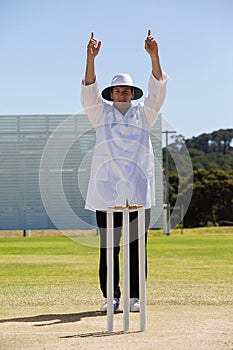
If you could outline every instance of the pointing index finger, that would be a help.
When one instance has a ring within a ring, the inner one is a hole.
[[[152,30],[148,29],[148,38],[151,34],[151,31]]]

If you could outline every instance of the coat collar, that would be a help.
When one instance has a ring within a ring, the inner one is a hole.
[[[114,105],[112,105],[112,111],[114,116],[114,120],[115,119],[120,122],[121,121],[123,121],[130,116],[132,108],[132,104],[131,106],[128,110],[124,116],[119,110],[114,107]]]

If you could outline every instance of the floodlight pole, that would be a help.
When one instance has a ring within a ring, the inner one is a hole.
[[[164,234],[166,235],[170,235],[170,212],[169,193],[169,161],[168,142],[168,135],[176,133],[176,131],[171,131],[167,130],[162,132],[163,133],[166,135],[166,159],[165,178],[165,199],[166,217],[166,223],[164,229]]]

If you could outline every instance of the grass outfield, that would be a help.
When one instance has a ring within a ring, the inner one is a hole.
[[[86,245],[79,244],[64,236],[44,236],[38,237],[0,237],[0,304],[1,308],[46,306],[53,307],[57,305],[66,305],[91,304],[99,306],[103,299],[99,290],[98,275],[98,257],[99,253],[97,248],[88,246],[88,240],[98,246],[98,237],[85,238]],[[163,236],[160,231],[151,231],[148,238],[148,270],[147,293],[148,304],[181,304],[222,305],[233,304],[233,228],[205,228],[201,229],[185,230],[182,236],[179,230],[175,231],[169,236]]]

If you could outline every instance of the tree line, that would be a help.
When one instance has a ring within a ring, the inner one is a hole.
[[[233,135],[233,129],[221,130],[208,134],[204,134],[187,140],[181,135],[177,135],[173,136],[173,142],[168,146],[169,154],[169,201],[172,209],[174,208],[177,202],[184,203],[188,207],[183,220],[183,227],[194,227],[205,226],[209,224],[216,225],[233,225],[233,149],[232,145]],[[186,172],[186,165],[191,157],[192,171]],[[166,151],[164,148],[164,169],[165,167],[165,155]],[[192,191],[192,195],[190,197],[190,191]]]

